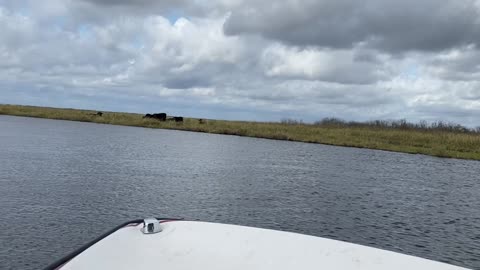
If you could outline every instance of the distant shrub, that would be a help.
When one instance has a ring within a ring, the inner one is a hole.
[[[393,129],[410,130],[433,131],[442,131],[460,133],[480,133],[480,127],[470,129],[466,127],[459,124],[449,122],[441,121],[437,121],[430,123],[424,120],[414,123],[409,122],[405,119],[395,120],[374,120],[366,122],[359,122],[353,121],[347,122],[339,118],[329,117],[330,118],[325,118],[319,121],[314,122],[314,125],[323,126],[355,127],[367,127],[380,128]]]
[[[347,123],[341,119],[332,117],[328,117],[330,118],[325,118],[319,121],[317,121],[313,124],[318,125],[337,125],[339,126],[344,125]]]
[[[291,125],[295,125],[304,124],[302,120],[291,119],[289,118],[285,118],[280,121],[283,124]]]

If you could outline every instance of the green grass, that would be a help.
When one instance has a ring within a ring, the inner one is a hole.
[[[253,137],[314,143],[353,147],[376,149],[416,154],[422,154],[440,157],[480,160],[480,134],[472,132],[458,132],[438,130],[405,129],[354,125],[321,125],[274,123],[235,121],[209,120],[202,124],[196,119],[187,117],[183,123],[163,122],[152,119],[143,119],[141,114],[113,112],[104,112],[103,116],[94,116],[95,111],[12,105],[0,105],[0,114],[88,122],[107,124],[179,130]]]

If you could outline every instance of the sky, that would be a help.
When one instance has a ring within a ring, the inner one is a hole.
[[[269,1],[247,0],[41,0],[0,0],[0,103],[32,105],[146,113],[160,112],[191,117],[239,120],[276,121],[286,118],[302,119],[307,122],[333,117],[357,121],[380,119],[406,119],[410,121],[450,121],[473,127],[480,125],[480,0],[362,0],[285,0]]]

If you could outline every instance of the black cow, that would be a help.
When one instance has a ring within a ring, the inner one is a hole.
[[[155,114],[147,114],[142,118],[147,118],[156,119],[160,121],[166,121],[167,117],[167,114],[165,113],[159,113]]]
[[[178,123],[179,122],[183,122],[184,118],[183,120],[183,117],[171,117],[167,118],[167,121],[174,121]]]
[[[99,117],[103,116],[103,112],[99,112],[95,113],[90,113],[87,115],[94,116],[99,116]]]
[[[183,122],[183,117],[173,117],[175,122]]]

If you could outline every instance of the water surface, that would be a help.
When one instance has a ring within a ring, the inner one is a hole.
[[[480,162],[322,145],[208,134],[5,116],[0,116],[0,269],[37,269],[45,266],[112,227],[126,220],[151,216],[167,216],[261,227],[303,233],[377,247],[480,270]]]

